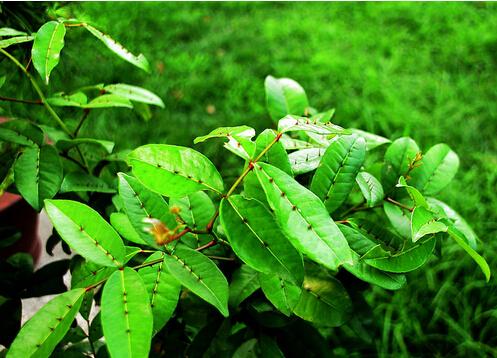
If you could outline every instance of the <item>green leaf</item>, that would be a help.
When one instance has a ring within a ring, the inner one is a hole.
[[[255,135],[255,130],[248,126],[242,125],[244,126],[228,127],[220,127],[213,130],[208,134],[203,136],[196,137],[194,140],[194,144],[197,144],[213,138],[223,138],[227,137],[227,138],[235,136],[237,137],[249,139],[253,138]]]
[[[301,252],[305,254],[311,259],[330,269],[335,270],[344,263],[352,261],[351,253],[346,240],[330,217],[323,204],[314,194],[285,173],[277,168],[265,163],[258,163],[255,170],[259,181],[264,190],[269,204],[273,210],[278,223],[292,244]]]
[[[227,199],[223,199],[220,206],[220,220],[234,252],[244,262],[255,270],[268,274],[272,273],[300,285],[303,279],[304,274],[302,258],[298,251],[292,246],[278,226],[276,221],[268,210],[258,201],[246,199],[239,195],[233,195]]]
[[[412,171],[411,176],[411,184],[417,188],[423,193],[427,195],[432,195],[436,194],[448,185],[458,171],[459,165],[459,159],[456,153],[446,144],[437,144],[432,147],[423,155],[420,166]]]
[[[134,55],[125,48],[119,43],[113,39],[108,35],[103,33],[89,24],[82,25],[93,35],[102,42],[113,52],[118,56],[137,67],[147,72],[150,72],[150,66],[147,60],[143,54],[139,54],[138,56]]]
[[[48,84],[51,71],[56,67],[59,62],[60,57],[60,53],[64,46],[64,39],[66,32],[65,26],[63,23],[55,21],[50,21],[41,26],[36,35],[31,53],[33,65],[40,75],[43,81]]]
[[[312,115],[310,118],[314,121],[316,121],[321,123],[325,123],[325,124],[330,122],[335,113],[335,109],[334,108],[327,111],[313,114]]]
[[[72,172],[65,175],[62,184],[60,188],[60,193],[75,192],[91,192],[110,193],[114,193],[117,191],[108,185],[105,181],[97,177],[91,175],[84,172]]]
[[[179,209],[179,217],[185,222],[187,226],[193,229],[205,229],[208,224],[215,213],[215,207],[209,196],[204,192],[197,192],[182,198],[170,198],[170,206],[172,210],[175,207]]]
[[[34,37],[32,36],[15,36],[17,37],[7,38],[9,39],[0,40],[0,48],[6,48],[14,44],[29,42],[34,40]]]
[[[2,27],[1,29],[0,27],[0,36],[4,37],[9,36],[20,36],[27,35],[27,33],[10,28],[6,27]]]
[[[322,158],[320,165],[317,169],[313,177],[310,188],[324,203],[329,213],[332,213],[345,202],[354,185],[355,179],[364,161],[366,149],[364,138],[354,135],[342,136],[330,144]]]
[[[87,96],[82,92],[78,92],[71,94],[66,94],[61,92],[55,94],[51,97],[46,100],[49,104],[53,106],[68,107],[80,107],[78,108],[84,107],[87,103]]]
[[[99,96],[92,100],[88,103],[82,107],[87,109],[104,108],[114,107],[133,108],[131,101],[126,98],[113,94],[106,94]]]
[[[76,263],[72,265],[71,274],[71,288],[84,288],[102,281],[109,277],[118,267],[101,266],[89,261],[84,260],[82,257],[78,256],[74,259]]]
[[[150,307],[149,296],[140,275],[130,268],[126,267],[124,269],[114,272],[107,281],[103,289],[101,304],[101,320],[108,351],[112,357],[148,357],[152,338],[153,320],[152,311]]]
[[[132,225],[127,215],[123,213],[112,213],[110,216],[110,222],[112,226],[116,229],[120,236],[129,241],[141,245],[145,245],[147,244],[140,236],[136,230]]]
[[[315,146],[314,145],[303,140],[293,138],[288,135],[284,134],[281,137],[279,142],[283,145],[284,149],[289,150],[296,150],[309,148],[313,148]]]
[[[239,346],[234,353],[233,352],[232,358],[255,358],[259,357],[257,349],[257,338],[253,338],[246,341]]]
[[[105,91],[133,101],[138,102],[154,105],[164,108],[165,107],[162,99],[155,94],[143,88],[126,84],[112,84],[104,87],[103,90]]]
[[[411,212],[387,201],[383,202],[383,208],[386,215],[392,225],[393,229],[404,238],[411,238]]]
[[[385,153],[384,160],[384,165],[382,171],[382,181],[385,191],[389,192],[393,186],[397,183],[399,177],[404,175],[408,172],[409,165],[420,151],[419,147],[414,140],[408,137],[403,137],[394,141],[388,148]]]
[[[45,200],[45,209],[52,223],[63,240],[78,253],[90,261],[103,266],[114,266],[121,267],[124,261],[125,251],[123,242],[112,226],[103,219],[96,211],[84,204],[75,201],[65,200]]]
[[[10,142],[25,146],[33,147],[38,146],[42,146],[44,141],[44,134],[42,130],[37,126],[27,121],[21,120],[11,120],[0,124],[0,139],[4,141]]]
[[[358,129],[352,128],[350,130],[352,133],[364,138],[366,143],[366,151],[370,151],[378,147],[391,142],[390,140],[381,136]]]
[[[45,305],[24,325],[11,346],[7,354],[7,358],[44,357],[49,357],[57,345],[67,333],[74,319],[80,308],[85,290],[83,289],[75,289],[59,295],[55,297]]]
[[[229,305],[234,308],[237,308],[240,304],[257,290],[260,286],[259,281],[258,272],[246,265],[243,265],[235,271],[234,270],[229,288]]]
[[[402,288],[406,283],[406,279],[405,275],[398,274],[380,271],[364,263],[361,259],[361,255],[354,250],[352,254],[354,263],[353,265],[347,264],[343,265],[345,269],[358,278],[366,282],[377,285],[380,287],[391,290],[396,290]],[[353,228],[338,223],[339,230],[340,229],[353,249],[358,247],[361,252],[367,251],[367,247],[372,244],[376,248],[375,244],[365,239],[361,233]]]
[[[291,164],[291,168],[294,174],[297,175],[305,174],[314,170],[318,167],[324,154],[326,150],[325,148],[308,148],[295,151],[289,154],[289,159]]]
[[[134,175],[147,187],[163,195],[171,197],[180,197],[188,195],[200,190],[211,190],[220,194],[224,188],[223,181],[220,174],[210,160],[195,150],[185,147],[161,144],[149,144],[138,148],[131,152],[128,156],[129,163],[132,167]]]
[[[280,312],[289,317],[298,302],[301,294],[301,288],[298,286],[275,275],[260,274],[259,273],[259,279],[260,285],[265,296]]]
[[[52,198],[58,191],[62,182],[63,176],[63,170],[61,162],[57,152],[53,146],[45,145],[41,147],[26,148],[16,162],[14,169],[14,175],[16,186],[23,197],[30,205],[38,211],[42,209],[44,200]]]
[[[157,247],[154,237],[146,230],[146,226],[144,220],[153,218],[158,220],[162,223],[170,230],[176,229],[177,223],[174,216],[170,213],[168,204],[161,196],[145,188],[137,179],[122,173],[118,174],[119,180],[118,187],[120,196],[122,200],[125,212],[128,217],[131,224],[142,240],[152,247]]]
[[[449,226],[447,231],[450,236],[455,240],[458,245],[466,251],[479,266],[485,276],[487,282],[489,282],[491,275],[490,267],[488,265],[485,259],[481,256],[473,249],[466,242],[463,235],[458,229],[453,226]]]
[[[469,245],[474,249],[476,249],[479,239],[476,234],[464,218],[453,209],[445,203],[437,199],[429,197],[431,198],[426,198],[431,210],[432,210],[440,217],[445,217],[451,221],[456,229],[461,232],[466,239]]]
[[[56,145],[58,149],[62,151],[66,151],[77,146],[82,145],[90,145],[97,146],[104,149],[109,155],[113,151],[115,143],[110,141],[91,138],[75,138],[73,139],[62,139],[57,141]]]
[[[367,172],[359,172],[356,177],[356,181],[366,201],[368,207],[373,207],[377,205],[382,201],[384,197],[384,193],[383,188],[380,182],[371,174]]]
[[[415,204],[416,206],[428,208],[428,204],[427,204],[426,200],[419,190],[412,186],[408,185],[405,178],[401,176],[400,178],[399,176],[399,181],[396,187],[400,187],[405,188],[409,195],[411,199]]]
[[[287,78],[280,78],[278,79],[268,75],[265,80],[265,87],[267,108],[273,121],[277,121],[281,118],[288,114],[303,115],[306,109],[309,105],[307,97],[303,88],[294,80]]]
[[[150,298],[150,302],[153,318],[153,332],[155,334],[161,330],[173,314],[178,302],[181,286],[179,282],[165,269],[163,260],[152,266],[144,267],[138,271],[144,283]],[[144,264],[163,258],[164,253],[156,252],[145,260]]]
[[[346,291],[338,280],[331,276],[323,272],[314,269],[312,273],[306,274],[301,295],[297,304],[293,310],[295,314],[303,319],[311,322],[329,327],[336,327],[342,325],[346,320],[350,314],[352,309],[351,301]]]
[[[294,131],[303,131],[320,134],[326,135],[335,134],[348,134],[349,132],[341,127],[330,123],[326,124],[322,123],[318,120],[314,120],[304,117],[300,117],[288,115],[278,121],[278,132],[283,133]]]
[[[447,226],[441,222],[437,221],[433,214],[430,211],[423,207],[416,207],[412,213],[411,224],[411,233],[412,241],[416,242],[423,237],[427,235],[431,235],[440,232],[447,232]]]
[[[166,255],[164,261],[169,272],[184,286],[219,310],[223,316],[228,317],[228,303],[229,291],[228,284],[224,275],[219,269],[211,260],[201,253],[183,246],[178,245],[175,251],[170,255]]]
[[[288,154],[282,144],[277,141],[271,147],[259,160],[260,161],[265,162],[274,166],[282,170],[288,174],[293,175]],[[255,158],[269,145],[276,139],[277,135],[274,130],[266,129],[257,137],[256,142],[256,148],[252,158]]]

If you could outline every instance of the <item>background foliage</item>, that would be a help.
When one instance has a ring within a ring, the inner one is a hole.
[[[93,111],[82,132],[115,141],[122,150],[150,142],[161,142],[190,145],[194,137],[220,125],[249,124],[259,130],[267,126],[270,120],[264,108],[263,78],[269,73],[277,77],[292,77],[304,86],[313,106],[320,108],[337,107],[335,122],[340,125],[361,128],[387,137],[412,136],[424,149],[442,140],[450,145],[461,157],[461,169],[453,185],[444,191],[442,198],[472,222],[478,235],[485,241],[485,254],[492,268],[496,268],[494,238],[497,231],[497,143],[495,139],[497,108],[497,31],[497,12],[494,4],[279,4],[79,3],[64,8],[79,18],[95,22],[132,50],[140,51],[151,60],[153,76],[149,76],[96,50],[94,41],[74,30],[67,38],[66,58],[54,71],[52,88],[54,92],[98,81],[108,83],[121,82],[125,73],[127,83],[141,85],[159,94],[165,103],[167,109],[153,109],[153,115],[147,125],[126,110]],[[428,345],[438,354],[493,354],[492,346],[497,344],[496,278],[486,285],[471,261],[460,250],[451,255],[451,247],[445,245],[446,263],[437,268],[410,275],[407,288],[393,293],[374,288],[369,295],[378,329],[367,350],[376,345],[378,352],[422,354]],[[343,344],[335,352],[357,348],[357,341],[346,345],[348,333],[338,330],[332,339]],[[229,170],[230,164],[212,150],[198,145],[199,149]]]

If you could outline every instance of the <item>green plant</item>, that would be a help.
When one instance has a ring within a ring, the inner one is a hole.
[[[78,139],[59,139],[54,146],[43,145],[34,124],[21,126],[22,141],[12,134],[12,124],[3,125],[0,135],[25,149],[14,165],[14,184],[37,210],[44,206],[60,237],[79,255],[72,260],[71,290],[56,297],[38,312],[21,330],[6,355],[14,357],[71,353],[104,354],[104,342],[111,356],[147,356],[152,345],[155,354],[199,356],[295,355],[299,352],[325,357],[331,348],[323,342],[330,337],[330,327],[345,326],[356,332],[364,331],[363,300],[364,282],[389,290],[398,290],[406,284],[406,273],[421,268],[433,254],[441,257],[441,242],[451,237],[475,260],[488,280],[491,272],[484,259],[475,251],[478,239],[466,221],[446,204],[433,197],[451,182],[459,166],[458,156],[445,144],[437,144],[423,154],[413,139],[404,137],[394,141],[356,129],[344,129],[331,123],[334,110],[320,112],[309,106],[306,94],[299,84],[289,79],[277,79],[270,76],[266,79],[267,106],[277,130],[268,129],[257,135],[249,126],[223,127],[196,139],[195,143],[226,137],[225,148],[242,159],[241,173],[227,190],[221,175],[208,158],[191,148],[162,144],[148,144],[135,149],[125,156],[132,175],[119,172],[114,182],[113,171],[104,172],[109,157],[85,164],[85,152],[70,158],[91,173],[66,174],[64,180],[74,184],[82,175],[94,182],[109,181],[104,192],[99,185],[74,185],[79,200],[69,200],[54,179],[46,181],[35,197],[20,188],[31,178],[21,158],[32,151],[26,158],[37,157],[52,168],[66,142]],[[88,334],[80,334],[77,327],[70,328],[79,311],[87,323]],[[51,34],[63,33],[65,27],[59,23],[50,25]],[[38,72],[48,82],[53,63]],[[94,300],[102,309],[93,320],[90,313]],[[83,106],[74,93],[63,100]],[[117,93],[98,97],[113,96],[113,104],[124,100]],[[40,95],[42,104],[52,113],[50,102]],[[143,61],[134,56],[132,63],[142,65]],[[70,21],[67,26],[88,26]],[[55,121],[64,129],[65,123],[60,119]],[[106,194],[96,200],[94,192]],[[46,170],[53,179],[55,170]]]

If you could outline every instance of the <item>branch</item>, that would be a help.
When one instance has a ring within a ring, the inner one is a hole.
[[[90,112],[90,109],[86,108],[85,110],[84,108],[84,112],[82,117],[78,123],[74,131],[73,136],[73,137],[77,137],[78,134],[83,124],[87,118]]]
[[[13,98],[8,97],[0,96],[0,100],[4,101],[15,102],[26,104],[35,105],[43,105],[43,103],[39,100],[29,100]]]
[[[411,212],[415,209],[413,208],[412,208],[397,201],[389,197],[385,199],[386,201],[391,203],[395,205]]]

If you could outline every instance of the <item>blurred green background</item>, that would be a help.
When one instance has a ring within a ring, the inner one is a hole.
[[[312,106],[321,109],[336,108],[335,122],[345,127],[356,127],[392,138],[409,134],[424,150],[441,141],[449,144],[461,157],[461,168],[452,186],[444,191],[441,197],[468,219],[484,242],[484,254],[496,274],[497,189],[497,6],[489,3],[106,3],[71,3],[65,9],[77,18],[92,22],[135,53],[141,52],[151,61],[152,73],[148,75],[115,57],[82,29],[69,29],[60,65],[53,71],[51,91],[71,90],[87,84],[123,82],[142,86],[155,92],[165,101],[166,109],[153,109],[153,117],[147,123],[128,110],[92,111],[82,132],[116,141],[120,150],[152,142],[192,145],[193,138],[216,127],[249,124],[259,131],[272,125],[265,108],[263,81],[266,75],[294,78],[305,88]],[[429,268],[410,275],[408,287],[396,293],[373,289],[368,296],[378,328],[369,341],[365,332],[361,340],[342,330],[336,330],[337,344],[350,353],[364,346],[384,355],[445,356],[497,356],[497,292],[495,279],[486,285],[479,270],[464,253],[447,243],[443,264],[434,262]],[[224,166],[231,165],[220,146],[196,147]]]

